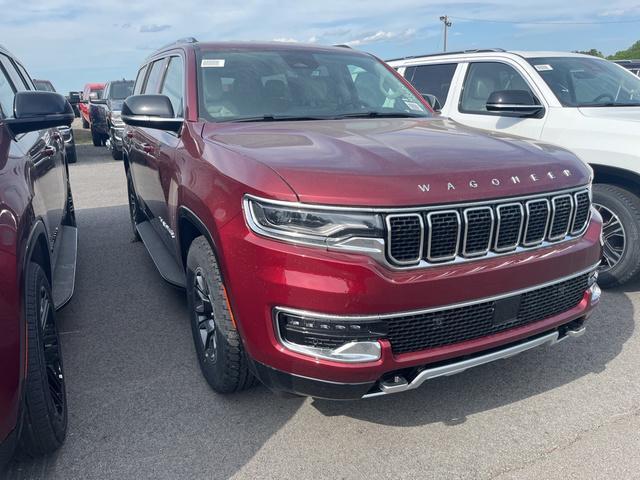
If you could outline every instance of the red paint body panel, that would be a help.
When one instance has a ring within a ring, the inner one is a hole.
[[[106,84],[104,83],[89,83],[84,86],[82,94],[82,100],[89,100],[89,95],[92,91],[99,90],[103,90]],[[85,121],[90,123],[89,106],[87,103],[82,103],[82,102],[78,104],[81,116]]]
[[[560,315],[492,336],[435,349],[394,356],[387,341],[383,341],[383,356],[379,361],[365,364],[347,364],[325,361],[290,352],[276,341],[272,316],[273,307],[280,306],[328,314],[351,315],[397,313],[465,302],[534,287],[594,267],[600,259],[601,218],[595,213],[583,237],[548,248],[470,262],[406,271],[394,271],[364,255],[330,252],[320,248],[297,246],[257,236],[246,223],[241,204],[245,194],[286,201],[339,206],[384,207],[426,206],[523,196],[588,185],[592,171],[567,150],[518,138],[482,133],[438,117],[423,119],[366,119],[284,122],[209,123],[199,120],[196,81],[195,49],[238,48],[269,49],[324,48],[266,44],[199,44],[170,49],[149,58],[148,63],[181,50],[186,57],[185,125],[175,146],[151,161],[135,147],[142,141],[167,142],[167,135],[142,128],[126,127],[133,134],[125,148],[136,191],[150,210],[164,211],[164,218],[176,236],[170,249],[182,263],[180,210],[183,206],[195,214],[209,233],[220,264],[233,312],[247,351],[253,360],[284,372],[317,379],[348,383],[371,382],[386,372],[462,356],[531,336],[588,315],[592,307],[587,295],[577,307]]]

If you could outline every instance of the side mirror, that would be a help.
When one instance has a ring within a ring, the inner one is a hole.
[[[421,93],[421,96],[425,99],[432,109],[433,110],[437,112],[441,111],[442,107],[437,97],[434,95],[426,93]]]
[[[54,92],[34,91],[20,91],[15,94],[14,101],[14,117],[3,120],[14,135],[34,131],[61,126],[70,126],[75,117],[71,106],[64,96]]]
[[[121,111],[121,117],[124,123],[131,126],[143,127],[175,132],[179,132],[184,123],[184,119],[180,118],[175,118],[173,108],[170,100],[167,96],[161,95],[134,95],[127,98],[124,102]]]
[[[540,116],[544,111],[544,107],[536,102],[536,100],[530,92],[526,90],[502,90],[492,92],[488,98],[486,105],[487,111],[498,113],[505,116],[518,117],[525,117]]]

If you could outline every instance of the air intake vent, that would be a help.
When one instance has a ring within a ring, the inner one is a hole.
[[[386,216],[387,226],[389,233],[389,239],[388,254],[392,261],[398,264],[411,264],[419,262],[422,256],[423,245],[424,241],[424,226],[421,214],[399,214]]]

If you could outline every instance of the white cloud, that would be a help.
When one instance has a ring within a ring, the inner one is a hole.
[[[298,41],[297,39],[293,38],[281,37],[276,38],[272,39],[272,41],[276,42],[293,43],[297,43]]]

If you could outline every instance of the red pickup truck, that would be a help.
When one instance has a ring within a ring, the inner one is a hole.
[[[81,98],[81,101],[79,105],[80,113],[82,121],[82,125],[84,129],[90,128],[91,122],[90,115],[89,102],[93,99],[101,99],[104,93],[105,83],[87,83],[84,87]]]

